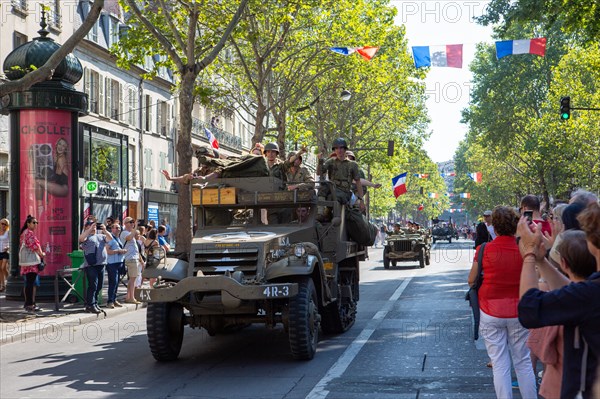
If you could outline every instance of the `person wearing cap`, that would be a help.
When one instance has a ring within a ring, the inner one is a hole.
[[[496,238],[496,234],[494,230],[494,228],[491,221],[492,219],[492,211],[487,209],[484,213],[484,221],[489,234],[489,239],[490,241],[495,239]]]
[[[290,152],[288,155],[289,168],[286,174],[286,178],[288,183],[287,190],[309,190],[314,189],[314,180],[309,170],[305,167],[301,166],[302,160],[302,155],[308,151],[304,147],[297,152]]]
[[[359,174],[361,178],[361,184],[362,184],[365,195],[367,194],[365,187],[371,187],[376,189],[381,187],[382,185],[379,183],[374,183],[366,179],[366,176],[363,170],[359,166]],[[353,152],[347,149],[346,154],[347,158],[352,161],[356,162],[356,158]]]
[[[332,150],[336,153],[336,157],[324,160],[320,154],[317,173],[323,181],[326,173],[335,186],[337,200],[342,204],[350,204],[352,196],[352,183],[356,183],[356,195],[358,199],[360,210],[364,212],[366,208],[363,199],[364,193],[360,178],[359,169],[357,163],[351,160],[346,157],[346,152],[348,148],[346,140],[340,137],[334,140],[332,144]]]
[[[253,155],[262,156],[264,156],[264,145],[261,143],[256,143],[254,147],[251,149],[249,153]]]

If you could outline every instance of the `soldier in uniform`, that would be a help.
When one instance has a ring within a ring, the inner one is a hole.
[[[288,155],[289,168],[286,175],[288,184],[287,186],[287,190],[309,190],[314,189],[314,180],[309,170],[305,167],[301,166],[302,160],[302,155],[306,152],[306,148],[302,148],[299,152],[290,152]]]
[[[363,188],[361,183],[358,165],[353,161],[346,158],[347,144],[346,140],[342,138],[338,138],[333,141],[332,147],[337,156],[324,161],[320,155],[318,173],[322,180],[327,172],[330,181],[335,184],[336,198],[342,204],[350,204],[352,196],[352,183],[356,183],[356,192],[360,209],[363,213],[366,210],[363,198]]]
[[[287,178],[287,173],[290,167],[290,161],[285,162],[278,158],[279,152],[279,148],[277,143],[267,143],[264,148],[264,152],[270,175],[271,176],[281,180],[285,185],[280,189],[284,189]],[[278,209],[267,209],[267,218],[268,224],[290,223],[292,216],[291,210],[280,208]]]

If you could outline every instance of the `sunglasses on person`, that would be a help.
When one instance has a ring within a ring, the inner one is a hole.
[[[40,222],[37,221],[33,221],[30,223],[34,224],[38,224]]]
[[[8,224],[3,222],[1,223],[0,224],[0,225],[4,226],[8,226]]]
[[[129,224],[133,224],[136,222],[132,220],[125,222]]]

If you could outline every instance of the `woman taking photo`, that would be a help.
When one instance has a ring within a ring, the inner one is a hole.
[[[478,291],[480,310],[480,334],[484,340],[487,352],[493,366],[493,380],[497,399],[512,399],[511,366],[511,356],[515,370],[522,399],[537,398],[536,384],[530,357],[530,352],[526,344],[530,332],[519,323],[517,308],[519,300],[519,283],[523,262],[515,237],[519,216],[513,208],[498,205],[492,212],[491,222],[497,237],[485,245],[482,262],[483,282]],[[468,278],[469,285],[473,284],[478,272],[477,261],[481,245],[476,251],[471,271]]]
[[[6,282],[9,274],[8,270],[9,250],[9,221],[5,218],[0,220],[0,292],[4,291],[6,286]]]
[[[35,304],[35,284],[37,276],[39,272],[39,266],[45,254],[42,250],[40,243],[35,234],[39,223],[35,217],[28,215],[25,222],[20,231],[20,241],[19,258],[20,274],[25,276],[25,309],[29,312],[33,312],[39,310]]]

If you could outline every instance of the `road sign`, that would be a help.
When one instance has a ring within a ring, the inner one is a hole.
[[[97,181],[87,181],[85,185],[85,190],[87,194],[97,194],[99,186]]]

